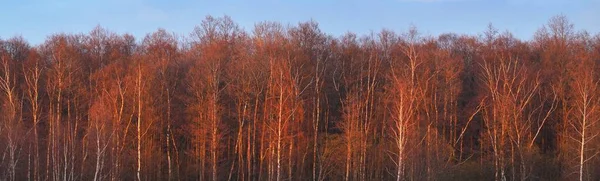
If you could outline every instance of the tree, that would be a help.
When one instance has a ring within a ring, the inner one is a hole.
[[[41,81],[44,68],[44,65],[39,55],[36,50],[29,50],[29,55],[23,67],[23,79],[25,83],[24,89],[25,99],[29,102],[31,115],[31,119],[33,135],[33,171],[31,179],[36,180],[40,180],[40,160],[42,160],[40,156],[39,140],[40,138],[38,127],[40,127],[40,118],[42,110],[41,102],[42,94],[42,83]]]
[[[482,137],[489,146],[496,169],[495,174],[496,180],[528,180],[531,176],[531,163],[530,159],[536,150],[533,144],[540,129],[544,126],[546,117],[536,117],[536,114],[547,115],[551,112],[542,112],[541,106],[536,104],[534,100],[539,93],[540,82],[536,70],[529,67],[527,63],[514,48],[518,48],[520,44],[512,38],[509,33],[496,38],[492,31],[487,31],[490,38],[488,44],[489,51],[496,52],[492,54],[483,54],[483,61],[481,65],[482,77],[482,84],[487,92],[482,100],[487,104],[483,109],[483,121],[485,128]]]
[[[566,133],[569,139],[565,143],[568,149],[564,155],[569,155],[565,161],[569,167],[568,171],[573,171],[565,175],[567,179],[572,174],[576,174],[579,180],[592,180],[595,176],[590,168],[590,162],[594,162],[598,153],[598,142],[596,138],[600,125],[598,123],[600,119],[598,116],[598,83],[597,64],[590,59],[590,53],[586,51],[583,42],[576,42],[573,49],[577,52],[577,64],[573,69],[569,69],[569,75],[574,79],[568,84],[572,91],[569,94],[570,99],[569,106],[569,118],[567,121],[567,128]],[[584,42],[588,38],[582,37]]]
[[[17,180],[17,165],[20,159],[20,153],[24,146],[22,138],[18,134],[23,134],[25,130],[21,116],[22,112],[21,107],[21,100],[17,90],[18,81],[17,72],[19,63],[25,60],[27,55],[28,46],[22,38],[17,37],[4,42],[0,40],[0,64],[1,68],[0,83],[0,89],[3,95],[2,110],[4,117],[2,121],[1,129],[6,131],[0,131],[7,143],[6,148],[9,157],[6,170],[7,173],[4,173],[8,180]],[[5,151],[3,155],[7,154]]]
[[[81,36],[72,36],[60,34],[52,36],[43,46],[42,49],[44,55],[45,61],[49,62],[49,67],[47,73],[47,82],[46,87],[49,100],[48,103],[48,123],[49,127],[47,140],[48,140],[46,164],[46,176],[50,179],[56,179],[71,180],[75,178],[75,163],[79,150],[77,150],[77,142],[79,137],[80,123],[83,117],[79,111],[80,105],[87,105],[79,98],[88,96],[82,95],[86,92],[77,90],[85,90],[82,86],[83,79],[80,59],[81,55]]]
[[[99,26],[86,34],[54,34],[38,45],[30,45],[21,36],[0,41],[0,179],[9,180],[348,180],[552,180],[597,180],[600,176],[599,141],[598,62],[600,55],[600,36],[577,30],[564,16],[555,16],[528,41],[516,39],[509,32],[501,33],[490,25],[481,35],[444,34],[437,36],[421,36],[414,26],[402,34],[387,30],[361,35],[349,33],[337,38],[320,30],[318,22],[312,21],[291,25],[268,22],[257,23],[251,32],[243,30],[229,17],[208,17],[188,35],[181,36],[161,29],[146,35],[139,43],[132,35],[113,33]]]
[[[199,130],[198,137],[208,136],[209,140],[209,150],[198,150],[201,152],[206,152],[210,153],[210,157],[211,180],[217,180],[221,177],[218,175],[220,168],[219,160],[222,158],[218,151],[221,147],[221,140],[223,136],[224,128],[223,118],[224,114],[222,110],[225,103],[222,99],[225,88],[229,85],[226,75],[226,69],[232,61],[236,61],[239,56],[237,51],[241,45],[241,34],[239,28],[227,17],[214,19],[216,18],[209,16],[203,21],[201,26],[196,27],[192,34],[195,39],[192,45],[193,68],[188,74],[191,91],[195,100],[196,109],[199,117],[196,124],[201,125],[199,129],[207,129],[205,130]],[[241,137],[237,139],[241,142]],[[239,154],[239,147],[237,150]]]

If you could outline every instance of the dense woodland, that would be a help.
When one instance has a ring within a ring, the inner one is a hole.
[[[250,30],[242,29],[228,17],[207,16],[189,35],[178,35],[160,29],[139,39],[127,34],[120,35],[99,27],[86,34],[54,34],[38,45],[31,45],[21,37],[0,39],[0,180],[416,180],[600,180],[600,174],[600,96],[600,36],[578,30],[563,16],[553,17],[527,41],[519,40],[508,32],[499,31],[491,25],[479,35],[444,34],[437,36],[422,35],[414,27],[400,33],[384,30],[364,35],[349,33],[337,38],[322,32],[314,20],[289,26],[274,22],[259,22]]]

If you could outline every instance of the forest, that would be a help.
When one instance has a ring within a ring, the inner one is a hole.
[[[359,35],[350,32],[337,37],[323,32],[314,20],[287,26],[277,22],[257,22],[251,30],[244,30],[229,17],[206,17],[186,36],[159,29],[139,39],[129,34],[118,34],[98,26],[88,33],[72,34],[60,33],[49,35],[43,44],[31,45],[21,36],[0,39],[0,180],[277,180],[542,180],[600,180],[600,67],[600,35],[576,29],[567,17],[560,15],[551,18],[535,32],[530,40],[520,40],[507,31],[501,31],[490,24],[482,33],[475,35],[448,33],[434,36],[421,34],[415,26],[401,32],[386,30]]]

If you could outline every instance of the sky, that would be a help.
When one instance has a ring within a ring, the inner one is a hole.
[[[484,31],[490,23],[500,31],[509,31],[518,38],[528,41],[538,29],[547,23],[550,18],[557,15],[565,15],[575,26],[576,30],[585,30],[593,34],[600,33],[600,0],[256,0],[252,1],[248,0],[140,0],[0,0],[0,38],[5,39],[20,35],[34,45],[43,43],[48,36],[57,33],[87,33],[98,25],[117,33],[129,33],[140,39],[160,28],[186,37],[208,14],[217,17],[228,15],[246,31],[251,32],[256,22],[273,21],[291,25],[311,20],[318,22],[321,30],[336,37],[351,32],[361,35],[377,32],[384,28],[400,33],[407,31],[409,27],[414,25],[422,34],[435,36],[447,32],[476,35]]]

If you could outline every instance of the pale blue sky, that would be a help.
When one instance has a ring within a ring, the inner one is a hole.
[[[43,42],[47,36],[57,32],[78,33],[87,33],[98,24],[117,33],[130,33],[141,39],[145,34],[153,32],[158,28],[164,28],[168,31],[187,36],[207,15],[217,16],[228,15],[243,28],[250,31],[256,22],[265,21],[276,21],[286,24],[294,24],[312,19],[318,22],[323,31],[335,36],[351,31],[360,34],[367,34],[372,30],[376,32],[384,28],[400,32],[407,30],[410,25],[415,25],[424,35],[436,35],[447,32],[477,34],[485,30],[487,25],[491,23],[500,30],[508,30],[521,39],[530,39],[535,31],[547,22],[550,17],[561,14],[566,15],[578,30],[584,29],[594,34],[600,32],[600,0],[427,0],[260,0],[256,1],[242,0],[162,0],[0,0],[0,29],[0,37],[4,39],[17,35],[21,35],[35,45]]]

